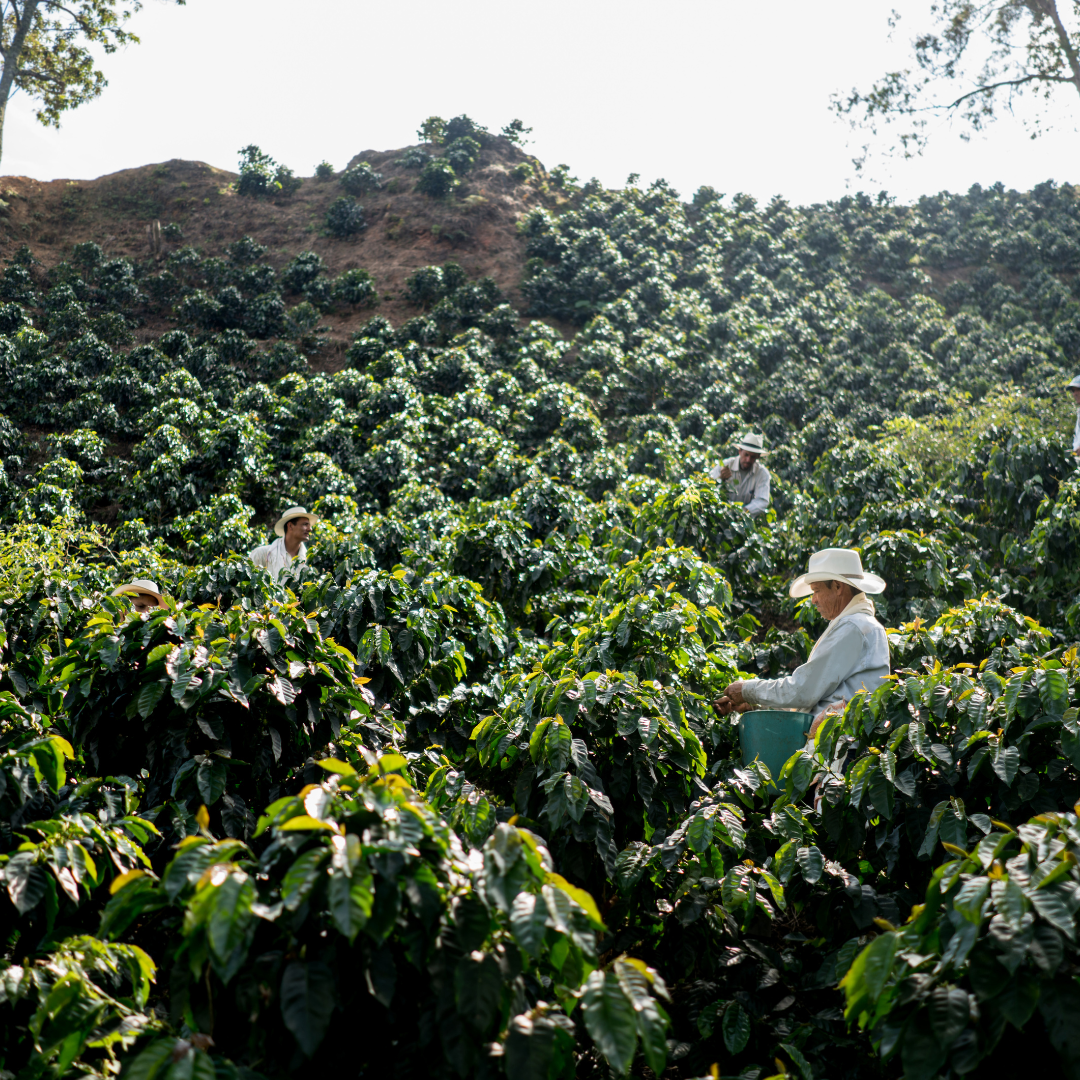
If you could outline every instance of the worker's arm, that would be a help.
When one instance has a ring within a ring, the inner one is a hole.
[[[810,710],[820,701],[827,699],[857,666],[862,654],[863,638],[861,629],[855,622],[845,621],[833,629],[818,645],[810,659],[787,677],[771,680],[746,680],[741,687],[744,701],[760,707]]]
[[[264,568],[267,566],[269,549],[269,545],[254,548],[248,555],[255,565]]]

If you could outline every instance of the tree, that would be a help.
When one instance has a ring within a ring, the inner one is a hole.
[[[441,117],[431,116],[423,121],[417,132],[418,137],[422,143],[433,145],[440,145],[443,141],[447,124]]]
[[[519,146],[524,144],[526,140],[525,138],[534,129],[525,127],[523,122],[519,119],[514,119],[501,130],[501,134],[511,142]]]
[[[141,0],[132,0],[130,6],[117,10],[117,0],[0,0],[0,55],[3,65],[0,81],[0,156],[7,103],[14,92],[21,90],[41,102],[35,116],[43,125],[59,127],[61,114],[99,96],[108,83],[98,68],[89,46],[95,46],[110,54],[122,45],[140,42],[138,37],[123,28],[127,20],[142,7]],[[174,0],[182,6],[187,0]]]
[[[903,126],[889,152],[900,151],[905,159],[921,154],[928,141],[927,124],[933,117],[956,116],[967,126],[961,137],[970,138],[970,131],[980,131],[1004,111],[1011,112],[1015,101],[1027,90],[1047,100],[1061,87],[1070,86],[1080,95],[1080,0],[990,0],[940,0],[931,7],[934,27],[911,40],[916,67],[887,73],[866,93],[854,88],[849,95],[834,94],[831,107],[854,126],[877,134],[879,124]],[[1033,139],[1044,131],[1041,117],[1029,121]],[[869,147],[864,146],[855,168],[864,165]],[[888,23],[892,29],[900,20],[895,10]]]

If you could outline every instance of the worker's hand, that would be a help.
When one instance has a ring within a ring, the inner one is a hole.
[[[725,696],[714,702],[714,706],[721,716],[729,716],[732,712],[743,713],[753,710],[754,706],[745,701],[736,706]]]
[[[730,479],[733,474],[731,469],[725,465],[721,468],[720,473],[720,479],[726,481]]]
[[[752,705],[744,700],[743,693],[743,681],[737,681],[732,683],[726,688],[722,697],[713,704],[722,716],[729,715],[733,711],[744,712],[751,709]]]

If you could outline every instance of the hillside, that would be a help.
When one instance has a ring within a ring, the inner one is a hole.
[[[932,194],[911,205],[858,194],[808,208],[654,184],[610,190],[542,165],[462,116],[437,145],[356,156],[348,173],[300,182],[251,150],[241,175],[176,161],[85,182],[3,180],[0,348],[0,1073],[17,1079],[288,1080],[336,1074],[435,1078],[843,1080],[988,1080],[1016,1060],[1078,1077],[1080,1002],[1080,483],[1070,442],[1077,412],[1063,388],[1080,366],[1080,190],[1069,185]],[[782,717],[796,732],[772,768],[742,751],[742,734],[765,719],[716,704],[732,683],[787,679],[827,627],[812,599],[788,591],[816,550],[849,547],[887,586],[851,615],[890,658],[842,701],[826,683]],[[748,431],[764,432],[772,505],[756,517],[709,473]],[[305,558],[273,577],[246,556],[295,503],[319,516]],[[141,615],[112,589],[137,578],[158,583],[164,605]]]
[[[36,181],[23,177],[0,178],[6,209],[0,219],[0,253],[8,259],[20,244],[29,244],[44,271],[62,260],[76,243],[97,242],[108,257],[124,257],[139,263],[161,263],[180,246],[191,245],[205,257],[223,257],[229,244],[246,235],[267,248],[266,263],[279,270],[300,251],[316,251],[332,274],[360,267],[372,274],[382,301],[380,311],[396,324],[418,312],[404,297],[404,280],[418,268],[453,258],[473,277],[489,276],[515,299],[524,261],[524,244],[516,229],[519,216],[546,200],[533,184],[514,182],[509,170],[530,158],[503,138],[492,142],[479,169],[471,171],[451,202],[438,201],[414,192],[418,172],[395,163],[415,146],[395,151],[361,151],[345,168],[365,160],[385,178],[382,188],[362,198],[368,228],[353,239],[339,241],[326,235],[323,223],[329,205],[343,193],[336,182],[310,179],[289,198],[244,199],[233,189],[238,175],[202,163],[177,160],[127,170],[93,180]],[[330,367],[362,320],[344,311],[330,322]],[[180,225],[184,239],[155,245],[148,230],[154,222]],[[137,340],[150,340],[167,325],[152,318],[136,330]]]

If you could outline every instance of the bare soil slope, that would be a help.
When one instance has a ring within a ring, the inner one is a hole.
[[[65,259],[75,243],[97,241],[110,257],[125,256],[138,260],[163,259],[170,248],[194,245],[204,257],[223,254],[227,246],[246,234],[269,248],[267,258],[278,270],[301,251],[317,251],[333,274],[361,266],[374,276],[382,301],[375,310],[397,324],[418,312],[403,296],[404,280],[419,267],[455,260],[473,277],[491,275],[516,308],[522,306],[518,288],[525,257],[517,222],[525,211],[548,200],[536,182],[518,183],[510,173],[519,162],[530,161],[540,182],[546,177],[542,165],[500,137],[489,146],[453,196],[440,201],[414,191],[419,173],[394,164],[405,151],[361,151],[349,164],[364,160],[384,176],[382,189],[360,199],[369,227],[355,239],[341,240],[325,235],[324,220],[329,205],[344,193],[335,179],[322,182],[310,177],[292,198],[266,199],[242,198],[232,189],[237,175],[203,163],[176,159],[88,180],[37,181],[26,177],[0,177],[0,197],[8,208],[0,208],[0,259],[8,259],[25,242],[45,268]],[[372,313],[371,309],[348,316],[330,316],[331,347],[319,366],[334,367],[351,335]],[[154,222],[180,224],[184,238],[154,254],[149,231]],[[147,325],[143,333],[160,333],[166,326]]]

